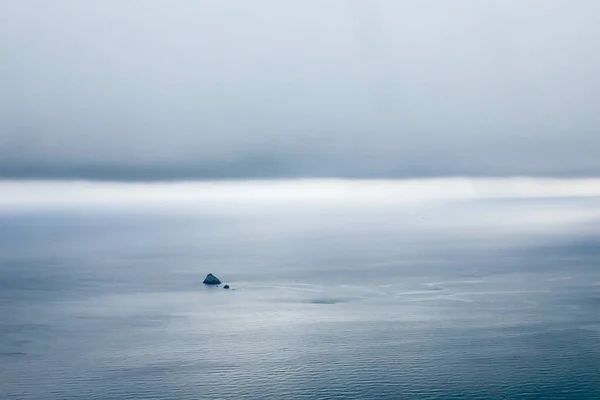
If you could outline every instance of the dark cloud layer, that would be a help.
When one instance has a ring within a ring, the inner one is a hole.
[[[77,178],[131,180],[317,177],[505,176],[510,175],[567,176],[600,176],[600,77],[600,29],[596,22],[600,4],[592,0],[571,1],[535,0],[521,4],[499,1],[361,1],[357,0],[307,1],[112,1],[95,2],[10,0],[0,3],[0,178]]]

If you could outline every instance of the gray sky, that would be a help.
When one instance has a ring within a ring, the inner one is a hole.
[[[511,1],[363,0],[85,1],[5,0],[0,3],[0,178],[85,178],[131,180],[214,178],[317,177],[409,177],[461,175],[482,176],[600,176],[600,3],[596,0],[545,0]]]

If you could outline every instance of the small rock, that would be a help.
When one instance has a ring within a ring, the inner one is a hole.
[[[225,289],[229,289],[229,284],[228,286],[227,284],[222,287]]]

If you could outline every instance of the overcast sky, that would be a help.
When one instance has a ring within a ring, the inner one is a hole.
[[[600,1],[592,0],[465,1],[413,0],[326,0],[52,1],[5,0],[0,3],[0,178],[78,178],[132,180],[211,178],[342,177],[381,178],[463,175],[474,176],[600,176]]]

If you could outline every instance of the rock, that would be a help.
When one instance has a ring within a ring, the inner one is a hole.
[[[227,284],[222,287],[225,289],[229,289],[229,284],[228,286]]]
[[[203,283],[209,285],[217,285],[221,284],[221,281],[211,273],[209,273],[206,277]]]

